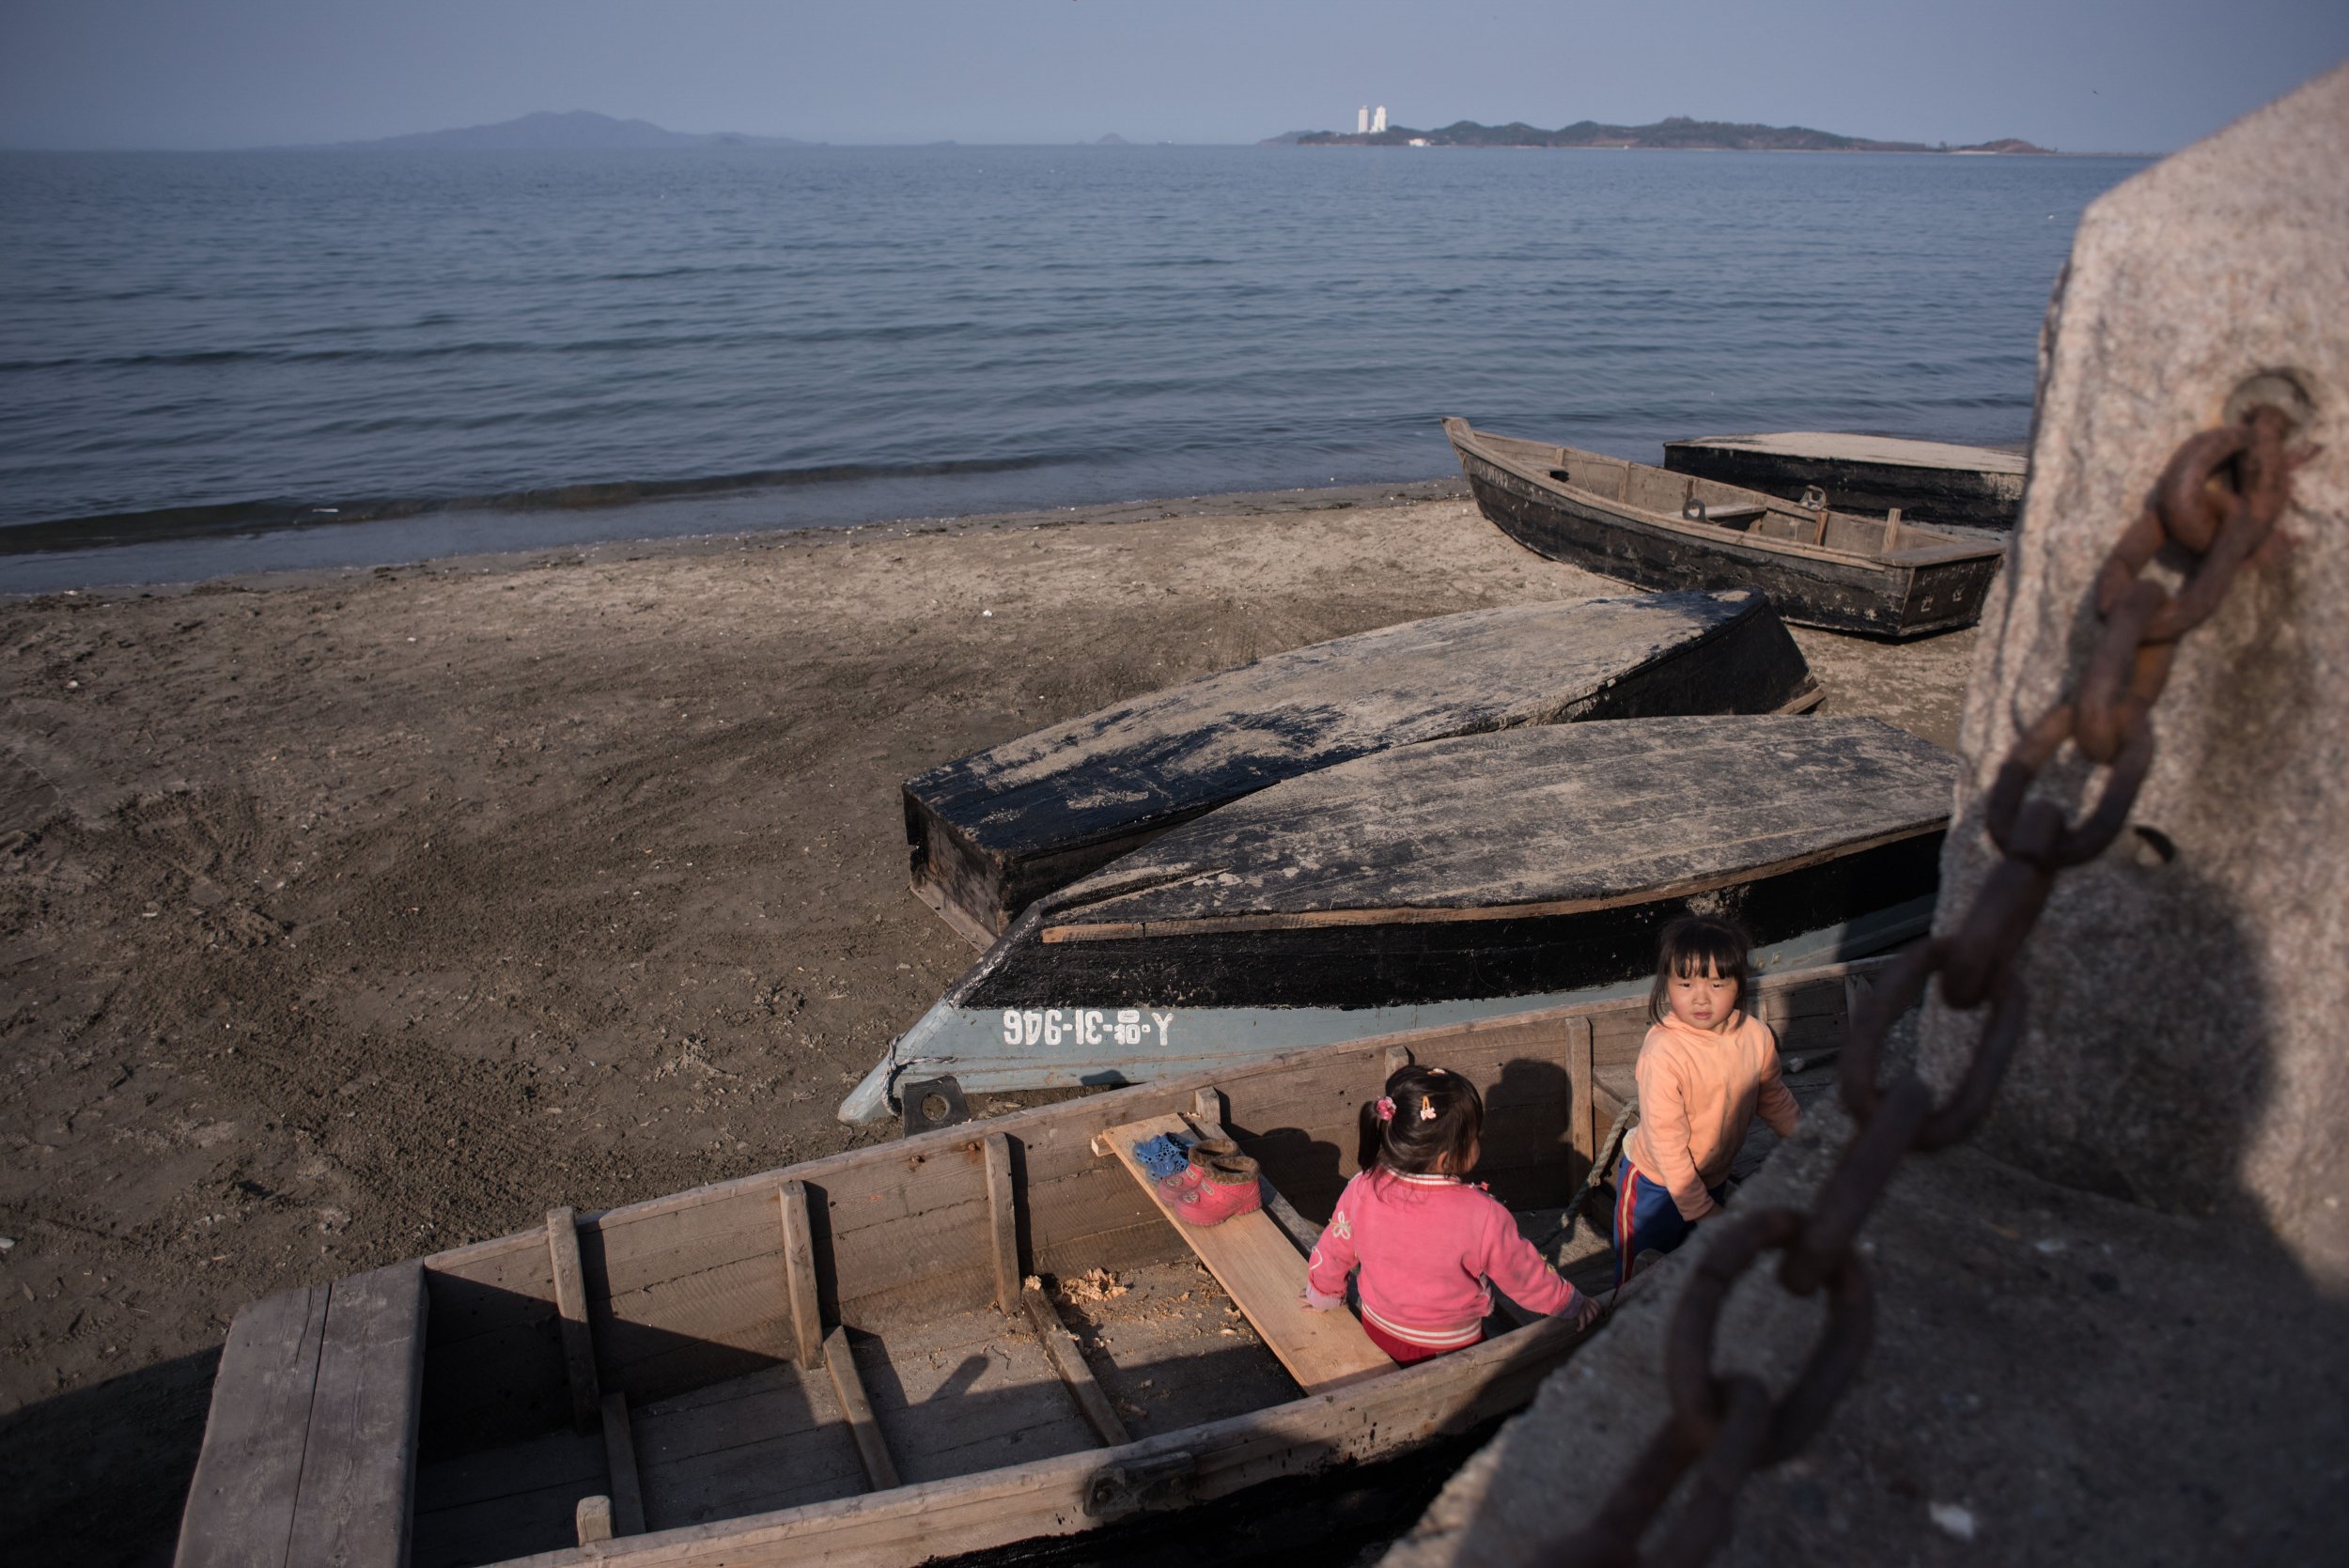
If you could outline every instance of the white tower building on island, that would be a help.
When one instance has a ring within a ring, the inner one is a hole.
[[[1365,105],[1358,109],[1358,133],[1368,133],[1370,127],[1370,108]]]
[[[1377,107],[1369,129],[1372,133],[1383,133],[1388,128],[1387,109],[1383,104]]]

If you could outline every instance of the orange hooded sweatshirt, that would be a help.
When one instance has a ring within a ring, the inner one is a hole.
[[[1773,1035],[1766,1025],[1739,1012],[1720,1033],[1689,1028],[1670,1016],[1647,1032],[1635,1066],[1641,1119],[1625,1141],[1626,1154],[1639,1172],[1668,1189],[1683,1218],[1694,1222],[1716,1211],[1706,1188],[1723,1181],[1756,1112],[1781,1137],[1793,1134],[1799,1119],[1796,1101],[1782,1081]]]

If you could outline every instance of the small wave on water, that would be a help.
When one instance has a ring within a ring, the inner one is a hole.
[[[757,346],[787,347],[833,343],[890,344],[983,334],[990,329],[968,321],[808,328],[794,332],[750,332],[724,330],[676,333],[649,333],[542,341],[510,339],[366,346],[194,349],[169,352],[144,352],[107,356],[73,356],[39,361],[0,362],[0,375],[60,371],[84,372],[245,365],[293,367],[347,364],[393,365],[408,362],[512,356],[622,355],[724,348],[732,352]],[[416,322],[417,329],[456,324],[456,318],[443,316]]]
[[[943,478],[956,475],[1013,474],[1081,461],[1073,455],[879,465],[845,463],[703,477],[589,482],[477,496],[338,501],[332,505],[274,498],[61,519],[0,528],[0,555],[95,549],[307,528],[334,528],[443,514],[519,514],[628,507],[702,497],[739,496],[820,486]]]
[[[1668,437],[1769,428],[1841,428],[1961,441],[2016,441],[2027,431],[2036,330],[2078,210],[2139,163],[2112,160],[1560,152],[1398,156],[1377,148],[725,148],[605,154],[0,155],[0,588],[137,581],[669,534],[776,528],[1422,478],[1450,471],[1440,415],[1651,459]]]

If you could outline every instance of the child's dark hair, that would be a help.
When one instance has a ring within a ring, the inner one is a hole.
[[[1358,1163],[1361,1170],[1408,1174],[1443,1173],[1466,1175],[1470,1155],[1481,1137],[1483,1111],[1481,1096],[1470,1079],[1439,1067],[1413,1065],[1395,1070],[1387,1079],[1382,1095],[1361,1107]]]
[[[1748,958],[1752,938],[1734,920],[1711,915],[1689,915],[1671,922],[1660,933],[1657,972],[1651,990],[1648,1012],[1652,1023],[1661,1023],[1669,1012],[1669,982],[1675,977],[1685,978],[1711,973],[1737,982],[1736,1009],[1750,1012],[1750,974]]]

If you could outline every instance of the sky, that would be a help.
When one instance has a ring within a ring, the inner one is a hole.
[[[1393,123],[1426,129],[1456,120],[1645,123],[1669,116],[1810,126],[1844,134],[1956,145],[2012,135],[2069,151],[2170,152],[2349,57],[2349,0],[8,0],[0,8],[0,147],[198,149],[345,141],[505,120],[536,110],[586,109],[684,131],[728,131],[843,143],[1068,143],[1116,133],[1132,142],[1246,143],[1291,130],[1352,129],[1357,105],[1386,103]]]

